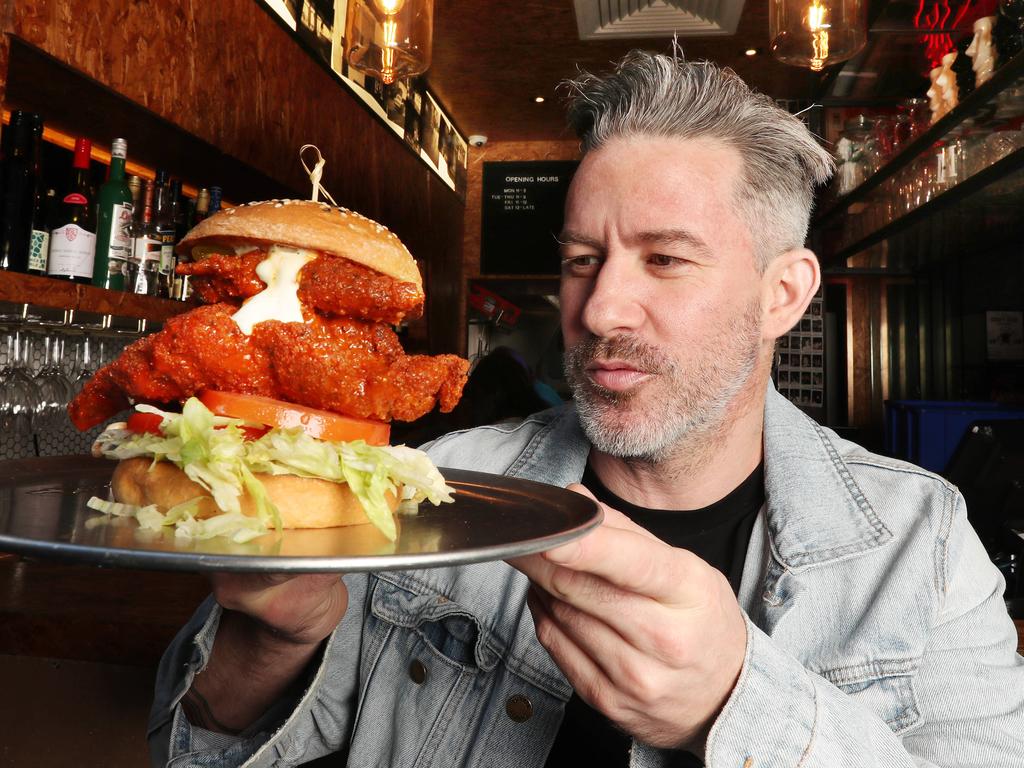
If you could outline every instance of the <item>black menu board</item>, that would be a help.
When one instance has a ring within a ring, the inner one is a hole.
[[[485,162],[483,169],[481,258],[481,274],[526,275],[558,274],[559,264],[556,236],[562,228],[564,203],[569,184],[578,164],[574,161],[531,161],[527,162]]]

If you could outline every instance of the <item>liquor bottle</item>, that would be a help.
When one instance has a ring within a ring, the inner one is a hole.
[[[57,225],[51,232],[49,256],[47,266],[48,276],[86,283],[91,281],[95,256],[96,234],[95,208],[94,201],[89,199],[90,179],[89,165],[90,161],[91,141],[79,138],[76,142],[72,176],[67,192],[63,198],[57,218]]]
[[[210,198],[210,194],[209,190],[205,188],[201,188],[198,193],[193,219],[192,227],[197,225],[209,215]]]
[[[31,224],[36,183],[35,172],[32,161],[33,145],[33,114],[19,110],[12,113],[3,169],[3,188],[2,211],[0,215],[0,268],[20,272],[27,272],[31,238]]]
[[[175,237],[176,243],[181,241],[187,233],[191,227],[195,208],[195,200],[187,197],[183,194],[181,181],[176,179],[172,183],[172,189],[174,189],[178,202],[176,210],[175,227]]]
[[[47,274],[47,266],[49,254],[50,231],[56,225],[55,218],[57,211],[58,200],[56,190],[48,188],[40,195],[36,205],[32,225],[31,241],[29,257],[29,272],[34,274],[43,275]]]
[[[41,166],[43,119],[38,115],[34,115],[33,126],[33,143],[32,162],[35,179],[29,252],[28,259],[28,271],[33,274],[45,275],[49,246],[50,228],[54,224],[53,217],[56,212],[56,191],[45,187]]]
[[[209,189],[210,201],[207,216],[211,216],[221,210],[222,189],[218,186],[211,186]]]
[[[195,216],[196,200],[179,194],[179,201],[175,229],[175,239],[176,243],[180,242],[191,228]],[[173,294],[173,298],[186,302],[191,296],[190,276],[186,275],[180,275],[176,273]],[[181,254],[176,256],[176,265],[191,262],[190,254]]]
[[[133,222],[137,222],[141,218],[142,212],[142,199],[143,181],[140,176],[133,174],[128,177],[128,186],[132,196]]]
[[[156,296],[158,289],[158,275],[161,244],[157,233],[153,215],[154,181],[145,180],[142,198],[142,216],[134,222],[131,232],[133,244],[132,255],[128,263],[128,285],[134,293]]]
[[[154,206],[155,210],[155,228],[161,244],[158,271],[158,295],[164,298],[173,298],[175,259],[174,250],[175,242],[175,220],[178,202],[175,187],[164,184],[156,187]],[[159,180],[161,171],[157,173]]]
[[[109,178],[100,190],[98,201],[98,224],[96,256],[92,283],[97,286],[114,290],[124,290],[128,259],[132,248],[132,241],[129,233],[133,218],[132,194],[125,177],[125,168],[127,144],[125,139],[118,138],[112,142],[110,171]]]

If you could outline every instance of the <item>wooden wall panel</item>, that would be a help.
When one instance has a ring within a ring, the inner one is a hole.
[[[885,313],[885,278],[879,275],[845,275],[840,278],[832,277],[829,282],[845,284],[847,289],[846,316],[847,356],[846,366],[847,384],[847,425],[859,430],[858,442],[873,450],[881,450],[883,446],[884,401],[888,395],[887,390],[889,361],[883,351],[882,335],[887,332]]]
[[[8,0],[9,17],[4,30],[299,194],[308,194],[308,183],[296,156],[303,143],[316,143],[328,159],[323,182],[339,202],[384,223],[402,238],[416,257],[430,264],[430,275],[448,280],[461,266],[463,201],[421,162],[401,140],[319,64],[254,0],[221,0],[199,3],[188,0],[112,3],[101,0]],[[452,349],[459,334],[458,319],[451,316],[450,305],[432,302],[428,320],[432,350]],[[224,190],[229,199],[246,200],[245,190]],[[440,286],[437,292],[447,296],[452,286]],[[131,140],[131,126],[125,126],[125,136]]]
[[[7,34],[0,34],[0,103],[3,103],[5,99],[5,91],[6,79],[5,74],[8,70],[9,48],[9,38]],[[0,31],[5,31],[11,28],[11,20],[13,12],[14,0],[0,0]]]

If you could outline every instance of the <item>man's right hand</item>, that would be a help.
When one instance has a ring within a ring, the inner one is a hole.
[[[238,733],[254,722],[279,699],[290,694],[322,643],[340,622],[346,610],[348,597],[345,585],[337,574],[290,575],[248,574],[215,574],[211,579],[214,597],[224,609],[208,665],[195,678],[182,703],[190,723],[207,729],[227,733]]]
[[[274,638],[300,645],[311,643],[317,644],[330,634],[343,616],[347,606],[347,590],[338,574],[285,575],[281,574],[225,574],[213,574],[211,582],[214,598],[226,610],[245,615]]]

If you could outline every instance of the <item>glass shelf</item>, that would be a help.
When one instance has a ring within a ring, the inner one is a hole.
[[[839,267],[850,258],[927,224],[934,232],[945,233],[945,242],[957,241],[962,230],[972,230],[976,236],[986,236],[997,220],[1004,226],[1013,225],[1013,218],[1020,218],[1021,204],[1024,200],[1024,148],[1019,148],[963,181],[922,202],[912,209],[888,220],[883,217],[890,209],[892,199],[903,200],[898,196],[878,194],[878,199],[865,203],[863,207],[849,211],[845,221],[831,231],[840,233],[829,243],[827,235],[823,234],[817,247],[823,262],[830,267]],[[994,211],[1005,211],[1012,215],[992,217]],[[937,253],[944,251],[941,238],[935,245]],[[969,217],[973,211],[977,218]]]
[[[831,269],[842,268],[849,258],[879,246],[935,217],[929,228],[941,232],[950,226],[966,227],[985,237],[990,224],[985,220],[963,220],[962,213],[1005,206],[1018,207],[1024,199],[1024,187],[1019,172],[1024,163],[1024,56],[1018,56],[998,71],[994,77],[851,192],[838,200],[817,218],[813,231],[813,244],[824,264]],[[944,216],[953,209],[957,216]],[[955,232],[945,233],[953,240]]]
[[[1024,117],[1024,104],[1011,102],[1024,93],[1024,52],[995,72],[991,79],[969,95],[955,108],[902,148],[874,173],[848,193],[825,204],[813,223],[814,228],[822,228],[832,224],[834,220],[868,200],[877,189],[899,175],[923,157],[929,154],[936,144],[961,135],[966,131],[986,127],[996,128]]]

